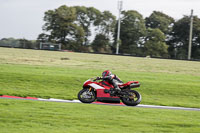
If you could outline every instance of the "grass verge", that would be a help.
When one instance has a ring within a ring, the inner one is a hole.
[[[0,125],[2,133],[9,133],[13,132],[18,133],[33,133],[38,132],[47,133],[51,132],[52,133],[89,133],[93,132],[100,133],[111,133],[109,132],[119,133],[124,132],[129,133],[135,132],[139,133],[150,132],[178,132],[186,133],[190,132],[194,133],[198,133],[200,129],[200,112],[196,111],[165,110],[130,107],[109,106],[101,105],[96,105],[75,103],[59,103],[53,102],[29,101],[18,100],[4,99],[0,99]]]

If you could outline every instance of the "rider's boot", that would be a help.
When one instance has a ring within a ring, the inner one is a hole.
[[[118,86],[115,88],[114,89],[115,94],[120,92],[121,90]]]

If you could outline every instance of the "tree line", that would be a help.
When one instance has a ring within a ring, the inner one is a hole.
[[[44,18],[43,33],[39,34],[36,43],[45,42],[59,43],[62,44],[62,49],[66,49],[81,52],[111,53],[115,53],[116,49],[117,35],[118,22],[116,18],[111,12],[107,11],[102,12],[97,9],[93,7],[75,6],[69,6],[63,5],[53,10],[49,10],[44,13]],[[153,11],[151,15],[145,18],[138,12],[134,10],[129,10],[127,11],[122,11],[121,20],[121,28],[119,45],[119,53],[137,56],[145,56],[165,58],[183,59],[187,59],[189,36],[190,20],[190,16],[184,16],[180,19],[175,21],[175,19],[162,12],[157,11]],[[193,32],[192,45],[192,59],[200,59],[200,18],[194,16]],[[25,42],[25,40],[21,40],[21,42]]]
[[[38,46],[39,45],[37,41],[35,40],[28,40],[24,38],[22,39],[8,38],[2,38],[0,41],[0,46],[3,47],[8,47],[19,48],[32,49],[36,49]]]
[[[45,22],[43,29],[45,32],[39,35],[38,38],[39,41],[49,41],[59,43],[61,43],[63,48],[72,50],[77,51],[92,52],[107,53],[115,53],[116,48],[117,26],[117,22],[116,18],[113,14],[108,11],[104,11],[102,12],[97,9],[92,7],[76,6],[69,7],[64,5],[54,10],[49,10],[45,12],[44,20]],[[184,16],[180,19],[176,21],[171,17],[161,12],[155,11],[148,17],[144,18],[140,13],[134,10],[130,10],[126,11],[122,11],[121,26],[120,39],[120,43],[119,52],[122,54],[128,54],[138,56],[145,56],[158,57],[169,58],[186,59],[187,55],[189,38],[190,16]],[[192,58],[196,59],[200,59],[200,19],[196,16],[194,16],[194,23],[192,44]],[[92,36],[94,39],[91,41]]]

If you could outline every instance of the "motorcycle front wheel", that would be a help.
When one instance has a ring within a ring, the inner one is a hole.
[[[78,94],[78,98],[81,102],[86,103],[91,103],[95,101],[96,99],[96,95],[94,91],[89,91],[89,89],[82,89]]]
[[[126,93],[128,94],[121,98],[121,99],[124,104],[130,106],[134,106],[138,105],[141,101],[142,97],[141,97],[140,93],[134,90],[130,90],[130,91]]]

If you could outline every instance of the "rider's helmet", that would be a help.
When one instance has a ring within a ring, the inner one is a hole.
[[[102,73],[102,76],[103,78],[107,76],[109,76],[113,73],[110,72],[112,71],[106,70]]]

